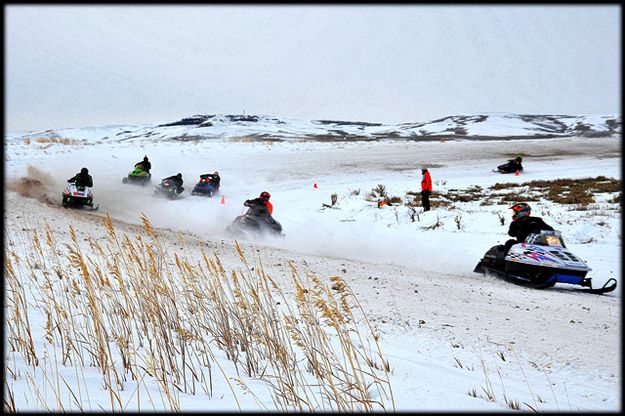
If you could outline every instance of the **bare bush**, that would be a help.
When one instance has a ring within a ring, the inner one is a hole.
[[[336,193],[332,193],[330,197],[331,199],[331,203],[330,205],[323,203],[322,205],[323,207],[332,208],[335,206],[338,200],[338,196]]]
[[[374,197],[378,197],[383,198],[387,196],[387,191],[386,186],[382,184],[378,184],[377,186],[372,189],[371,194]]]
[[[438,215],[437,215],[435,223],[429,226],[423,227],[424,229],[429,230],[433,230],[443,226],[444,224],[440,219]]]
[[[407,205],[409,210],[409,216],[411,220],[411,222],[415,222],[415,218],[419,218],[415,207],[410,205]]]
[[[456,224],[458,230],[460,230],[461,229],[463,224],[462,221],[462,215],[456,215],[454,221]]]

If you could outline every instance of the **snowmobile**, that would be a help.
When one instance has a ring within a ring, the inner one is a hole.
[[[220,177],[215,174],[204,174],[200,175],[200,179],[198,183],[194,187],[191,194],[196,195],[206,196],[210,197],[219,192],[220,182]]]
[[[151,179],[151,174],[144,170],[140,167],[135,166],[134,170],[128,173],[128,176],[122,179],[122,183],[136,183],[140,184],[144,187]]]
[[[62,206],[66,208],[70,207],[73,208],[77,208],[88,207],[95,211],[99,208],[99,206],[93,207],[93,195],[91,189],[88,187],[82,186],[78,186],[74,183],[68,183],[62,194]]]
[[[227,232],[234,236],[241,237],[251,237],[269,234],[278,237],[284,237],[281,224],[268,214],[259,214],[254,209],[250,208],[246,213],[235,218],[232,224],[226,228]]]
[[[523,171],[523,168],[519,161],[518,165],[513,158],[507,162],[503,164],[497,166],[497,169],[493,169],[493,172],[503,173],[506,174],[511,173],[515,173],[518,171]]]
[[[540,289],[551,287],[558,283],[563,283],[580,286],[575,290],[598,294],[614,291],[617,285],[616,279],[611,278],[600,288],[592,288],[592,279],[585,276],[592,269],[582,260],[567,249],[559,231],[555,230],[543,230],[538,233],[529,234],[524,242],[513,244],[508,252],[504,257],[504,245],[496,245],[489,249],[475,267],[474,272],[484,274],[490,272],[506,280],[519,285]]]
[[[165,179],[158,185],[157,185],[154,191],[154,196],[159,197],[166,197],[170,199],[177,199],[182,198],[180,195],[185,188],[179,188],[172,180]]]

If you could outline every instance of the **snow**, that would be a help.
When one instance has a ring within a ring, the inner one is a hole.
[[[580,211],[542,199],[532,203],[533,213],[561,231],[570,250],[592,266],[593,285],[600,286],[611,276],[620,283],[616,291],[602,296],[573,292],[565,285],[546,290],[522,288],[492,277],[473,273],[474,266],[488,248],[508,239],[509,204],[481,205],[479,200],[448,207],[436,207],[411,221],[407,206],[378,207],[365,196],[379,184],[385,185],[389,194],[405,198],[407,193],[420,191],[420,166],[429,166],[436,193],[508,182],[518,184],[539,179],[606,177],[621,179],[621,137],[528,139],[476,141],[392,141],[320,142],[297,140],[281,142],[234,142],[219,139],[176,143],[165,139],[189,130],[184,126],[160,128],[159,136],[141,136],[152,127],[113,126],[101,128],[57,130],[59,136],[87,141],[68,144],[25,142],[20,134],[5,135],[5,234],[18,256],[28,257],[29,232],[49,224],[60,242],[68,242],[70,224],[81,240],[107,235],[100,218],[109,213],[118,228],[129,235],[140,234],[141,212],[149,219],[169,248],[179,248],[181,234],[188,243],[185,253],[199,260],[199,249],[190,242],[201,241],[206,252],[217,254],[227,270],[242,269],[233,241],[223,230],[244,209],[242,202],[266,190],[271,192],[275,218],[282,223],[286,238],[240,242],[244,250],[260,257],[267,272],[280,284],[288,284],[291,261],[301,274],[313,273],[326,283],[336,274],[349,283],[380,335],[381,352],[389,360],[395,411],[513,411],[506,400],[516,401],[522,410],[555,411],[619,411],[621,407],[621,211],[602,196],[592,210]],[[82,392],[79,402],[84,410],[110,410],[111,400],[98,367],[59,364],[57,349],[45,341],[46,315],[36,308],[38,288],[30,286],[28,303],[35,346],[42,360],[39,367],[28,366],[23,353],[11,352],[5,339],[5,365],[15,377],[6,377],[18,411],[57,409],[77,410],[76,402],[62,382]],[[213,373],[213,395],[176,392],[181,411],[276,410],[265,382],[237,371],[224,352],[213,347],[221,370]],[[60,196],[65,181],[86,165],[94,179],[95,213],[66,210],[20,195],[11,185],[24,176],[36,176],[54,200]],[[118,393],[127,411],[171,410],[158,381],[145,374],[145,381]],[[175,202],[151,197],[156,180],[180,172],[185,179],[185,198]],[[190,197],[190,191],[200,174],[218,170],[222,177],[221,198]],[[496,124],[474,123],[470,132],[480,135],[518,135],[523,125],[501,113]],[[149,186],[122,185],[122,179],[146,153],[152,162],[153,183]],[[494,174],[491,169],[522,151],[525,169],[520,176]],[[320,130],[313,122],[301,126],[293,122],[273,126],[296,136]],[[249,127],[215,124],[210,134],[248,135]],[[133,140],[101,139],[132,129]],[[240,388],[233,380],[239,377],[252,394]],[[338,204],[329,209],[331,194],[337,194]],[[604,118],[581,118],[587,122],[603,122]],[[448,127],[442,122],[431,131]],[[368,132],[382,127],[364,127]]]
[[[621,115],[584,115],[578,116],[556,115],[522,115],[510,113],[485,113],[478,115],[461,115],[428,122],[408,123],[393,125],[333,120],[305,120],[289,118],[280,118],[268,115],[251,116],[216,114],[191,116],[198,120],[204,120],[211,125],[201,123],[170,126],[171,122],[164,122],[151,125],[123,126],[112,126],[63,129],[5,135],[5,139],[14,139],[48,137],[58,137],[89,141],[106,140],[144,140],[149,137],[150,141],[184,138],[195,141],[199,138],[239,138],[249,136],[260,136],[283,140],[299,140],[303,137],[317,137],[324,141],[330,136],[336,140],[354,136],[374,140],[387,137],[413,138],[424,136],[450,136],[456,134],[462,137],[513,137],[542,136],[546,135],[568,137],[579,133],[575,128],[581,123],[589,128],[589,133],[613,136],[621,133]]]

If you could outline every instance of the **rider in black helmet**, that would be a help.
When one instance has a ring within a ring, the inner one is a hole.
[[[92,177],[89,173],[88,169],[85,167],[83,167],[80,172],[73,177],[67,180],[68,183],[75,183],[77,187],[78,186],[93,187],[93,181]]]
[[[135,164],[135,168],[140,168],[145,171],[145,172],[150,173],[151,165],[150,161],[148,159],[147,155],[145,155],[142,161],[139,162]]]
[[[182,187],[183,183],[182,175],[181,173],[177,173],[177,175],[171,176],[163,179],[163,182],[167,180],[172,181],[175,185],[177,189],[177,193],[179,194],[183,192],[184,188]]]

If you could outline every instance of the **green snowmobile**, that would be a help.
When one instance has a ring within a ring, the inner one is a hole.
[[[122,183],[135,183],[140,184],[143,186],[148,183],[149,183],[152,175],[140,167],[135,166],[134,170],[130,172],[127,177],[123,178]]]

